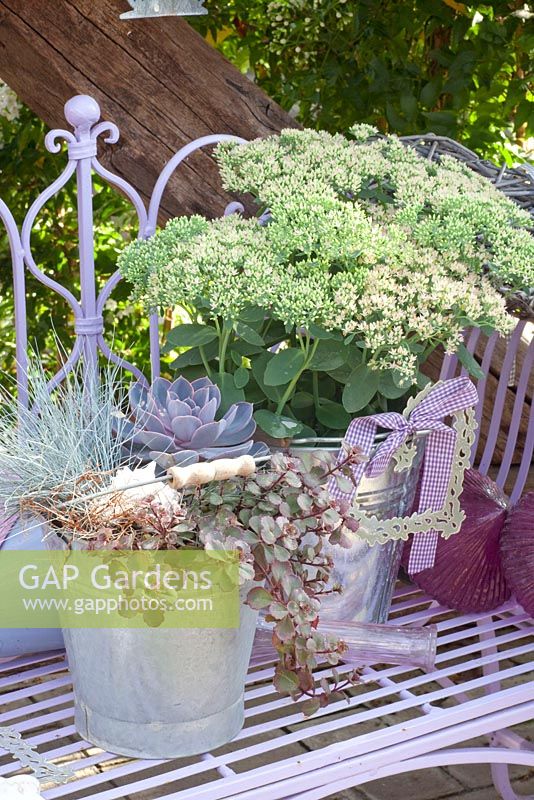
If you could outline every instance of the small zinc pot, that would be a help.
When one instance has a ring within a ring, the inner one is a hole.
[[[0,660],[16,657],[26,654],[56,650],[64,648],[62,632],[59,627],[54,629],[24,628],[0,629]],[[0,581],[2,566],[1,558],[3,553],[26,550],[31,551],[45,550],[45,528],[38,518],[28,516],[18,517],[0,545]]]
[[[236,629],[72,629],[63,631],[75,695],[75,725],[80,735],[86,740],[111,753],[147,759],[163,759],[196,755],[226,744],[238,734],[244,723],[244,686],[256,627],[257,613],[242,603],[240,607],[240,627]]]
[[[341,594],[324,595],[321,599],[321,618],[345,622],[386,623],[389,613],[403,549],[403,541],[392,541],[385,544],[370,545],[358,536],[356,531],[352,545],[349,549],[338,546],[327,546],[326,550],[333,558],[332,584],[339,584],[343,590]],[[385,472],[376,478],[363,477],[357,490],[356,499],[361,509],[381,520],[404,516],[411,513],[414,501],[425,448],[426,434],[422,433],[414,436],[415,456],[410,467],[402,472],[395,471],[393,460]],[[342,440],[338,439],[295,440],[289,449],[293,451],[313,447],[319,450],[339,450]],[[373,451],[377,448],[386,436],[380,433],[376,438]]]

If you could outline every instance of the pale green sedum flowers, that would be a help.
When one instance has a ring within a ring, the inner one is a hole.
[[[226,190],[254,195],[263,221],[235,215],[210,221],[197,216],[175,219],[148,241],[131,244],[120,257],[119,270],[134,286],[134,294],[150,308],[178,306],[186,310],[192,322],[215,326],[225,345],[216,352],[219,373],[251,367],[250,363],[225,362],[230,331],[252,308],[264,311],[258,318],[284,327],[278,342],[303,351],[304,361],[295,352],[291,369],[309,370],[317,325],[324,340],[330,337],[344,347],[359,348],[361,361],[369,371],[390,371],[398,385],[406,387],[416,382],[420,362],[440,343],[449,351],[456,350],[465,326],[475,325],[507,332],[514,325],[499,289],[519,290],[534,284],[534,240],[528,229],[531,217],[483,178],[452,158],[443,157],[439,163],[427,161],[394,137],[380,137],[369,125],[352,128],[353,139],[324,132],[291,130],[243,145],[222,143],[215,152]],[[267,394],[280,414],[300,379],[295,372],[289,392]],[[343,402],[345,412],[352,413],[357,402]],[[316,385],[313,391],[316,410],[321,403]],[[255,387],[265,390],[257,370]],[[215,356],[201,352],[204,364]]]

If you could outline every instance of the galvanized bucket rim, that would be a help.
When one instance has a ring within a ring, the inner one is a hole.
[[[337,451],[341,446],[345,437],[306,437],[308,438],[293,439],[288,446],[280,449],[287,450],[295,449],[304,450],[319,449],[327,451]],[[388,437],[393,431],[385,431],[375,435],[374,443],[371,451],[371,455]],[[423,429],[410,435],[408,442],[426,438],[432,431]]]

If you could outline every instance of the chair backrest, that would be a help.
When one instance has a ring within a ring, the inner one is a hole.
[[[465,342],[467,349],[480,363],[484,376],[476,381],[480,401],[476,410],[476,414],[479,425],[472,453],[472,464],[484,474],[490,474],[509,495],[512,503],[516,503],[523,492],[532,464],[534,445],[534,324],[521,319],[512,333],[506,337],[501,337],[496,333],[486,338],[478,328],[467,331]],[[443,361],[440,378],[444,379],[467,374],[467,370],[460,365],[456,356],[446,355]]]

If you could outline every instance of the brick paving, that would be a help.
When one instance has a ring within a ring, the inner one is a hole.
[[[460,767],[436,768],[411,772],[368,783],[361,787],[330,795],[327,800],[502,800],[501,796],[493,786],[490,769],[488,765],[469,765]],[[511,767],[512,787],[520,797],[534,794],[534,771],[519,767]],[[534,734],[534,724],[530,733]]]
[[[326,800],[503,800],[493,785],[489,765],[464,765],[459,767],[436,768],[411,772],[367,783],[361,787],[330,795]],[[514,766],[510,768],[512,787],[519,796],[534,795],[534,770]],[[534,722],[530,729],[531,739],[534,738]]]

